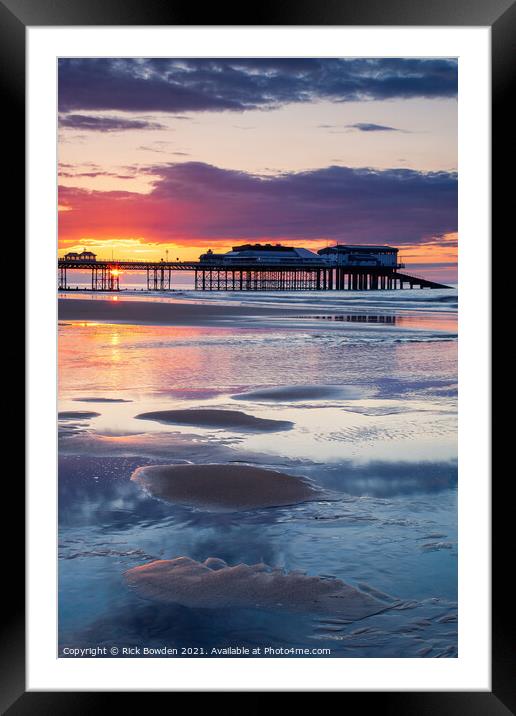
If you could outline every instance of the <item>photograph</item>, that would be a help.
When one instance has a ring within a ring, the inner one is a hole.
[[[58,575],[57,660],[103,658],[218,659],[458,659],[458,550],[458,325],[460,246],[458,215],[458,77],[462,60],[456,56],[346,56],[337,57],[63,56],[57,57],[57,178],[58,249],[54,260],[58,314],[57,380],[58,396]]]

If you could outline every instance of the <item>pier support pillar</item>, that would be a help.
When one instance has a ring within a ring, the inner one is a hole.
[[[60,267],[59,270],[59,289],[65,290],[68,288],[67,283],[67,274],[66,267]]]

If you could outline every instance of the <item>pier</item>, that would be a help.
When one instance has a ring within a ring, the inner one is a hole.
[[[74,271],[89,272],[91,276],[91,291],[120,291],[120,275],[127,272],[138,272],[146,274],[147,290],[166,291],[172,289],[171,271],[194,271],[199,262],[155,262],[132,260],[114,260],[106,261],[94,259],[84,260],[62,258],[58,260],[58,289],[62,291],[71,290],[68,281],[70,273]]]
[[[391,290],[409,288],[448,288],[448,286],[422,278],[401,273],[394,269],[350,267],[331,267],[326,264],[319,266],[284,265],[280,266],[254,265],[230,266],[213,264],[207,265],[200,261],[184,262],[109,261],[81,262],[58,259],[58,288],[62,291],[70,290],[69,281],[70,273],[76,271],[91,272],[91,291],[120,291],[120,274],[136,271],[145,273],[148,291],[167,291],[173,288],[172,273],[178,271],[193,271],[195,289],[201,291],[272,291]]]
[[[400,272],[405,265],[398,261],[398,249],[387,246],[352,246],[340,244],[321,250],[316,254],[306,249],[267,244],[244,244],[224,254],[215,254],[211,251],[201,255],[198,261],[97,260],[96,254],[85,250],[80,254],[73,252],[58,260],[58,289],[62,291],[71,290],[68,279],[71,271],[89,272],[91,277],[90,291],[120,291],[120,275],[129,272],[139,272],[146,275],[147,291],[168,291],[173,289],[172,274],[178,271],[193,272],[195,289],[201,291],[314,291],[348,290],[353,291],[411,289],[415,287],[437,289],[449,286]]]

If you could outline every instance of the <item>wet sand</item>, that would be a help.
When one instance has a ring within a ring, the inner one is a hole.
[[[210,325],[230,319],[241,319],[266,316],[300,316],[300,308],[281,308],[258,306],[198,304],[141,301],[74,299],[59,299],[58,304],[59,320],[76,320],[99,321],[154,325]],[[302,314],[311,314],[309,310],[303,309]],[[320,308],[312,312],[315,314],[320,313]]]
[[[178,409],[174,410],[155,411],[142,413],[134,416],[139,419],[157,421],[163,423],[203,427],[222,428],[238,431],[265,431],[269,432],[287,430],[293,427],[293,423],[289,421],[259,418],[237,410],[199,409]]]
[[[305,307],[226,305],[130,300],[119,297],[60,300],[60,312],[80,324],[62,331],[63,359],[69,361],[65,409],[71,417],[60,423],[60,468],[62,533],[61,599],[75,600],[78,588],[89,590],[92,577],[103,585],[93,606],[81,604],[60,623],[60,644],[77,643],[92,638],[99,617],[99,638],[172,645],[199,635],[199,642],[218,645],[238,636],[244,643],[322,643],[338,656],[455,656],[453,627],[434,622],[432,613],[455,624],[450,606],[439,600],[448,583],[456,542],[441,511],[444,500],[433,493],[450,488],[452,468],[401,462],[355,464],[348,454],[360,444],[398,439],[398,425],[391,425],[389,434],[374,432],[391,403],[357,405],[356,413],[375,417],[367,423],[341,418],[336,409],[351,410],[343,401],[400,393],[398,381],[390,389],[370,388],[396,365],[402,386],[413,391],[414,353],[402,344],[393,348],[339,343],[341,332],[312,330],[295,349],[303,356],[303,375],[292,373],[291,319],[310,314]],[[199,428],[219,427],[234,432],[267,432],[254,413],[266,415],[294,419],[290,432],[263,435],[231,435]],[[251,339],[241,329],[260,320],[289,331],[271,340]],[[76,371],[75,346],[84,339],[84,355],[91,354],[88,375]],[[436,349],[423,347],[415,376],[427,376]],[[90,426],[82,424],[72,408],[101,410],[104,414]],[[314,625],[300,631],[300,615],[319,616]],[[387,612],[350,631],[341,625]],[[299,454],[315,431],[321,446]],[[205,332],[211,351],[209,363],[196,359],[204,350]],[[342,444],[342,458],[330,463],[334,441]],[[426,634],[412,624],[415,616],[428,618]],[[189,410],[184,410],[168,396],[190,399]],[[221,394],[219,411],[202,404]],[[123,403],[125,394],[135,398],[128,406],[104,406],[100,403]],[[205,610],[228,608],[224,620]],[[323,408],[320,422],[302,417]],[[298,444],[290,454],[285,445],[298,436]],[[417,382],[418,400],[426,400],[421,381]],[[113,548],[122,532],[128,546]],[[401,606],[387,592],[409,599]],[[412,503],[403,496],[413,490],[419,494]],[[266,453],[267,442],[278,441],[278,448]],[[238,621],[240,608],[245,610],[245,627]],[[171,424],[164,430],[146,419]],[[215,324],[216,341],[205,327]],[[134,324],[156,325],[140,332]],[[193,426],[176,433],[173,425]],[[408,434],[414,422],[410,417],[404,429]],[[289,572],[267,565],[288,565]],[[184,326],[202,326],[187,334]],[[380,493],[381,499],[362,499]],[[409,412],[409,402],[398,411]]]
[[[260,465],[268,469],[282,468],[282,461],[276,462],[259,452],[236,447],[231,439],[219,434],[215,437],[175,432],[143,433],[122,435],[102,434],[84,427],[84,423],[64,421],[59,428],[58,440],[59,444],[59,455],[64,456],[91,457],[105,460],[122,458],[158,460],[166,465],[177,464],[190,464],[194,462],[202,464],[250,463]],[[302,461],[290,460],[289,464],[296,469],[302,470],[305,465]]]
[[[153,496],[172,503],[198,507],[210,510],[231,511],[283,506],[321,499],[325,493],[312,487],[305,479],[280,472],[246,465],[224,464],[214,464],[198,465],[160,465],[139,467],[132,475],[131,479],[139,484]]]
[[[241,564],[229,566],[224,560],[212,557],[201,563],[186,557],[179,557],[172,560],[159,560],[129,569],[124,575],[127,582],[143,598],[162,603],[180,604],[190,608],[244,608],[269,609],[281,611],[322,613],[335,615],[346,621],[354,621],[385,610],[388,606],[369,594],[362,592],[336,578],[311,577],[301,572],[286,573],[262,563],[253,565]]]

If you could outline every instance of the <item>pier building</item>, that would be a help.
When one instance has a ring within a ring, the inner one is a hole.
[[[219,262],[226,265],[246,264],[289,265],[294,263],[299,264],[320,264],[320,257],[315,253],[307,249],[268,243],[264,244],[254,243],[256,244],[245,244],[238,246],[234,246],[231,251],[223,254],[214,254],[210,251],[200,257],[200,262]]]
[[[382,245],[355,245],[337,244],[334,246],[328,247],[318,250],[318,255],[325,257],[332,265],[339,266],[361,266],[399,268],[403,268],[405,265],[398,261],[398,255],[399,249],[394,247]]]

